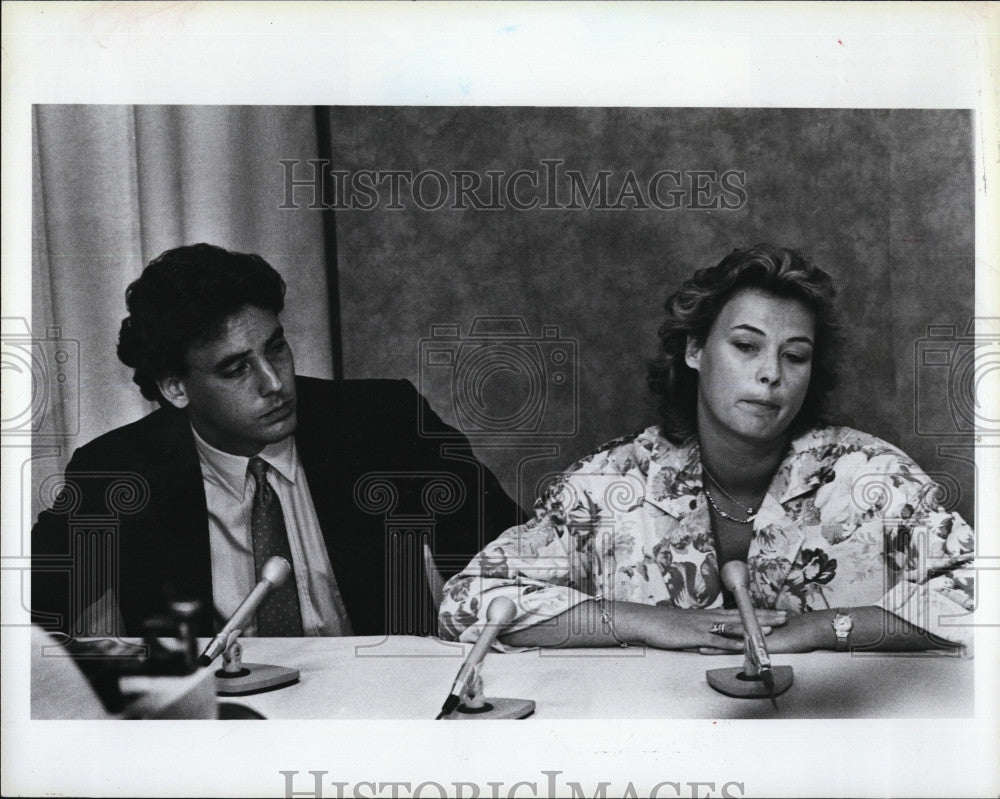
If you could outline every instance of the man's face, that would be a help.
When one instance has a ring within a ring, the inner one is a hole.
[[[160,390],[172,405],[186,410],[195,429],[206,442],[223,451],[244,456],[253,456],[267,445],[282,440],[294,432],[297,422],[293,356],[277,317],[273,312],[252,306],[246,306],[226,320],[220,334],[209,342],[189,350],[186,357],[188,372],[184,377],[170,377],[160,381]]]

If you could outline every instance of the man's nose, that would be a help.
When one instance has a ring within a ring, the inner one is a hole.
[[[281,391],[284,385],[282,380],[278,372],[270,362],[264,359],[259,370],[259,377],[260,391],[263,396]]]

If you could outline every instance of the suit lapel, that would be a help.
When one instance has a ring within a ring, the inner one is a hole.
[[[214,616],[211,565],[211,553],[206,500],[200,465],[187,415],[163,409],[164,418],[151,451],[155,457],[153,469],[160,469],[156,482],[164,488],[159,498],[153,497],[153,511],[161,520],[160,534],[168,538],[152,549],[164,559],[160,567],[169,591],[176,596],[198,597],[202,602],[206,620]],[[151,490],[156,491],[156,486],[151,484]]]
[[[298,417],[295,435],[296,447],[326,546],[336,574],[337,565],[334,561],[334,553],[338,545],[338,510],[332,483],[337,478],[342,460],[349,456],[342,440],[340,422],[339,399],[334,391],[324,392],[326,402],[322,402],[309,384],[299,379],[297,385],[298,407]],[[339,524],[345,523],[342,517]],[[345,509],[341,509],[341,517]]]

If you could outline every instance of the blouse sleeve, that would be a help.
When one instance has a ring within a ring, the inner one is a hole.
[[[567,502],[567,497],[580,494],[580,487],[574,475],[563,475],[535,503],[535,517],[528,522],[508,529],[476,556],[463,571],[451,578],[445,585],[439,615],[439,633],[444,639],[471,642],[477,640],[486,623],[486,609],[495,597],[506,596],[514,602],[517,611],[513,623],[506,628],[505,633],[515,632],[554,618],[593,596],[587,532],[593,525],[574,511],[581,503]],[[503,651],[517,651],[521,649],[498,644]]]
[[[916,626],[953,643],[971,645],[973,629],[972,612],[975,608],[973,563],[975,544],[973,529],[956,513],[945,511],[941,504],[941,489],[908,457],[897,451],[872,461],[885,460],[881,486],[876,490],[875,513],[881,526],[883,571],[888,590],[876,604]]]

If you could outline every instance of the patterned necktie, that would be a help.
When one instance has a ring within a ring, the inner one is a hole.
[[[252,457],[249,462],[248,469],[256,484],[251,520],[251,534],[254,553],[255,569],[258,582],[264,564],[271,556],[278,555],[293,564],[289,541],[279,498],[266,479],[268,464],[259,457]],[[257,635],[262,637],[275,636],[303,636],[300,607],[294,570],[283,585],[273,590],[257,610]]]

